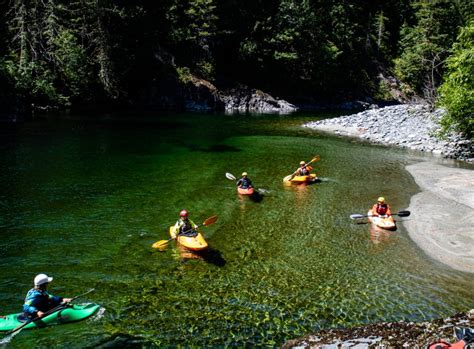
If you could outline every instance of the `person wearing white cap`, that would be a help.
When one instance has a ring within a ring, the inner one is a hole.
[[[48,285],[53,279],[45,274],[38,274],[34,279],[34,288],[28,291],[23,308],[24,315],[29,318],[42,317],[48,311],[52,309],[61,303],[67,303],[71,301],[71,298],[64,298],[52,295],[48,293],[46,289]]]

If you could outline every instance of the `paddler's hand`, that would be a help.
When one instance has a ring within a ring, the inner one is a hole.
[[[42,318],[44,316],[44,312],[40,311],[37,311],[37,317]]]
[[[72,298],[63,298],[63,303],[70,303],[72,300]]]

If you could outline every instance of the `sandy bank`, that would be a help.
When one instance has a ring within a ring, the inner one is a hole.
[[[422,162],[405,167],[423,191],[412,197],[409,209],[412,213],[411,218],[403,222],[413,240],[431,257],[457,270],[474,273],[474,171],[466,169],[453,168],[426,162]]]

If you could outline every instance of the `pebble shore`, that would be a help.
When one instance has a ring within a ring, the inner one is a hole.
[[[445,112],[442,108],[431,112],[427,105],[417,104],[403,104],[381,108],[374,108],[363,111],[356,114],[306,123],[304,127],[340,135],[357,137],[373,143],[407,148],[437,154],[443,157],[461,160],[468,162],[474,162],[474,147],[471,141],[453,132],[441,140],[438,135],[440,130],[439,121]]]

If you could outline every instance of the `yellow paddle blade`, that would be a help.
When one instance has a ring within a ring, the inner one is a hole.
[[[213,216],[212,216],[208,218],[204,221],[202,225],[206,226],[209,225],[210,225],[216,222],[218,217],[217,215]]]
[[[320,159],[320,155],[315,155],[317,156],[313,157],[309,163],[316,162],[314,161],[319,161]]]
[[[169,241],[170,240],[160,240],[156,242],[152,245],[152,247],[157,249],[161,249],[166,246]]]
[[[283,178],[284,183],[285,182],[290,181],[292,179],[292,175],[289,175]]]

